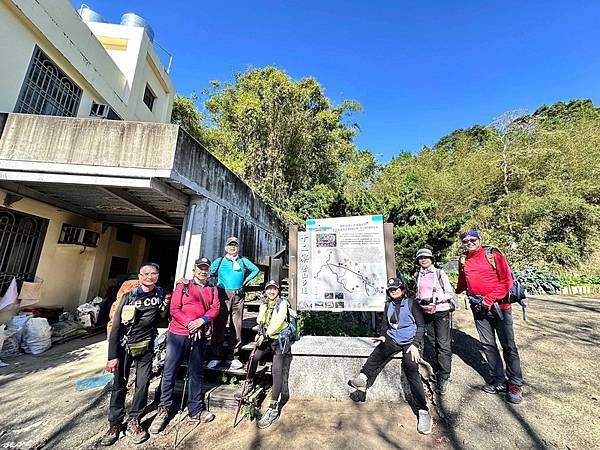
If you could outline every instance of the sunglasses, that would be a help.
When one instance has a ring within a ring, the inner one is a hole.
[[[462,242],[464,244],[477,242],[479,240],[475,238],[473,239],[463,239]]]

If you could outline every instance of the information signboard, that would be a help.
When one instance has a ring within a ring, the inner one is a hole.
[[[338,218],[306,220],[306,232],[298,232],[297,304],[298,310],[363,311],[383,311],[387,278],[382,215]]]

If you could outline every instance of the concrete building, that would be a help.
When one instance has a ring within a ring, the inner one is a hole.
[[[80,117],[95,117],[150,122],[169,123],[174,95],[173,85],[151,41],[152,29],[140,26],[125,14],[123,24],[93,22],[102,18],[82,9],[85,22],[67,0],[0,0],[0,55],[4,68],[0,75],[0,111]]]
[[[106,291],[110,279],[136,271],[142,261],[153,260],[161,263],[161,280],[165,286],[186,272],[201,253],[213,259],[222,254],[224,241],[228,235],[239,235],[243,254],[255,260],[280,250],[284,244],[280,225],[268,207],[243,182],[178,126],[169,124],[173,95],[173,86],[152,45],[151,28],[83,21],[66,0],[0,0],[0,58],[11,62],[0,76],[0,296],[14,275],[18,280],[44,279],[40,306],[61,305],[68,310]],[[148,88],[154,97],[149,102]],[[98,116],[114,119],[100,121]]]

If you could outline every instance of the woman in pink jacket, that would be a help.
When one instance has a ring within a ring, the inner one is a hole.
[[[451,359],[452,355],[451,344],[451,314],[455,307],[455,292],[445,272],[441,269],[435,268],[434,264],[435,260],[431,250],[424,248],[418,250],[415,256],[415,263],[418,267],[415,277],[416,281],[416,299],[420,304],[424,314],[426,339],[434,349],[434,357],[433,366],[436,373],[436,390],[441,396],[447,393],[451,369]]]

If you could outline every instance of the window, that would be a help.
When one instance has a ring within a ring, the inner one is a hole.
[[[123,228],[118,228],[116,234],[116,240],[121,242],[128,243],[132,243],[133,239],[133,233],[131,230]]]
[[[92,101],[90,112],[90,117],[95,117],[107,119],[112,120],[122,120],[122,118],[109,106],[105,104],[100,104]]]
[[[0,296],[3,296],[14,276],[19,282],[26,281],[34,281],[36,271],[48,223],[47,219],[29,215],[0,207]]]
[[[128,266],[128,259],[120,257],[113,256],[111,259],[111,263],[109,269],[109,273],[108,278],[114,278],[120,275],[126,275]]]
[[[151,112],[153,109],[153,107],[156,99],[156,95],[153,93],[148,84],[147,83],[144,94],[143,101],[150,110]]]
[[[36,47],[15,108],[15,112],[21,113],[76,117],[82,93],[82,90],[37,47]]]

